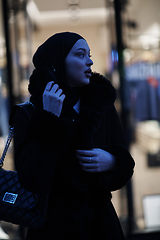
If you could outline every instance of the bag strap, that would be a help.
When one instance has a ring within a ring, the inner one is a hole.
[[[14,134],[14,128],[10,126],[9,127],[9,132],[5,146],[3,151],[2,154],[0,161],[0,168],[2,168],[4,160],[5,157],[10,144],[13,136]]]
[[[9,132],[5,146],[0,159],[0,168],[4,167],[3,166],[4,160],[8,149],[12,139],[14,135],[13,118],[16,111],[19,107],[24,109],[27,114],[30,120],[31,118],[31,114],[35,108],[35,106],[30,102],[26,102],[24,103],[18,104],[14,106],[10,116],[9,123]]]

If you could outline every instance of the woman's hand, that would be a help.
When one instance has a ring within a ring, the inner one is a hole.
[[[43,109],[48,111],[54,114],[59,117],[61,113],[64,99],[65,99],[65,95],[63,94],[63,90],[59,88],[58,84],[54,84],[54,83],[52,80],[51,82],[47,82],[49,83],[47,84],[43,94]]]
[[[106,171],[111,170],[114,168],[115,162],[115,158],[113,155],[108,152],[98,148],[95,148],[91,150],[78,150],[76,151],[76,155],[79,160],[79,163],[84,171],[89,172],[102,172]]]

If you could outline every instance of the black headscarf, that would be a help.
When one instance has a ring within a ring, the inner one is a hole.
[[[68,85],[65,79],[65,59],[73,46],[80,39],[84,39],[83,37],[76,33],[70,32],[62,32],[54,35],[47,39],[43,44],[39,46],[33,57],[33,63],[35,67],[35,68],[30,78],[29,86],[28,88],[30,93],[34,98],[41,97],[45,88],[46,84],[50,81],[53,81],[59,84],[60,88],[61,88],[65,91],[68,87]]]

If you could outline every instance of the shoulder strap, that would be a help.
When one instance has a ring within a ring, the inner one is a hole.
[[[34,105],[30,102],[26,102],[24,103],[18,104],[14,106],[10,116],[9,123],[9,133],[7,139],[2,155],[0,159],[0,168],[2,168],[6,154],[12,139],[14,134],[13,119],[15,113],[18,108],[23,108],[27,114],[28,118],[31,119],[31,114],[32,116],[33,112],[35,109]]]
[[[2,168],[6,154],[12,139],[14,131],[13,132],[14,128],[9,126],[10,130],[9,128],[9,133],[7,139],[4,149],[2,153],[2,155],[0,159],[0,168]]]
[[[35,106],[30,102],[23,102],[25,103],[18,104],[14,106],[10,115],[9,122],[9,124],[12,128],[13,126],[13,121],[14,115],[18,109],[19,108],[23,108],[25,111],[29,119],[31,119],[31,117],[33,113],[35,110]]]

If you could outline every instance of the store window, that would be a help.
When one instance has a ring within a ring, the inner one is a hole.
[[[0,136],[1,142],[2,144],[4,137],[5,139],[8,134],[8,118],[9,112],[8,114],[9,100],[8,88],[7,69],[7,65],[6,48],[6,44],[4,30],[3,14],[2,9],[2,1],[0,1]],[[0,144],[1,147],[3,145],[1,144]]]
[[[29,95],[27,89],[28,81],[32,68],[30,61],[32,53],[32,36],[33,28],[29,17],[26,9],[27,5],[27,1],[17,0],[19,1],[10,0],[4,1],[0,0],[0,136],[3,142],[5,141],[8,134],[9,129],[8,125],[9,121],[9,117],[12,107],[17,103],[23,102],[29,100]],[[1,146],[5,146],[2,143]]]
[[[122,4],[121,12],[122,24],[122,32],[123,48],[122,52],[123,56],[125,81],[124,84],[125,108],[128,112],[130,132],[130,142],[129,147],[136,163],[134,175],[132,179],[132,199],[133,215],[132,228],[133,230],[160,229],[160,219],[159,215],[160,201],[159,202],[160,194],[159,184],[160,178],[160,47],[159,43],[160,35],[160,21],[159,14],[160,2],[156,0],[146,0],[144,5],[144,0],[130,0],[128,1],[120,1]],[[117,66],[118,59],[116,49],[117,44],[116,40],[115,21],[114,1],[108,1],[110,13],[111,43],[112,80],[117,89],[118,93],[120,84],[119,74]],[[121,220],[127,218],[126,195],[126,189],[122,189],[119,194],[120,204],[117,204]],[[120,100],[117,104],[117,108],[121,111],[121,103]],[[146,12],[150,12],[149,17],[146,16]]]
[[[8,7],[9,9],[10,14],[9,19],[10,43],[12,55],[12,65],[13,87],[13,93],[16,100],[16,102],[23,102],[27,100],[28,100],[29,95],[28,97],[27,87],[28,81],[31,71],[32,66],[31,65],[30,61],[32,54],[32,39],[33,27],[29,17],[27,13],[27,1],[9,1]]]
[[[32,53],[32,37],[33,27],[30,20],[26,10],[28,0],[0,0],[0,153],[1,155],[9,132],[9,118],[12,107],[17,103],[23,102],[29,99],[28,87],[27,87],[30,74],[31,74],[32,68],[30,61]],[[0,222],[0,239],[10,239],[10,233],[15,234],[18,232],[21,236],[24,240],[24,229],[20,228],[11,224],[4,222]],[[5,158],[4,165],[5,169],[14,170],[13,151],[13,142],[11,142],[9,149]]]

